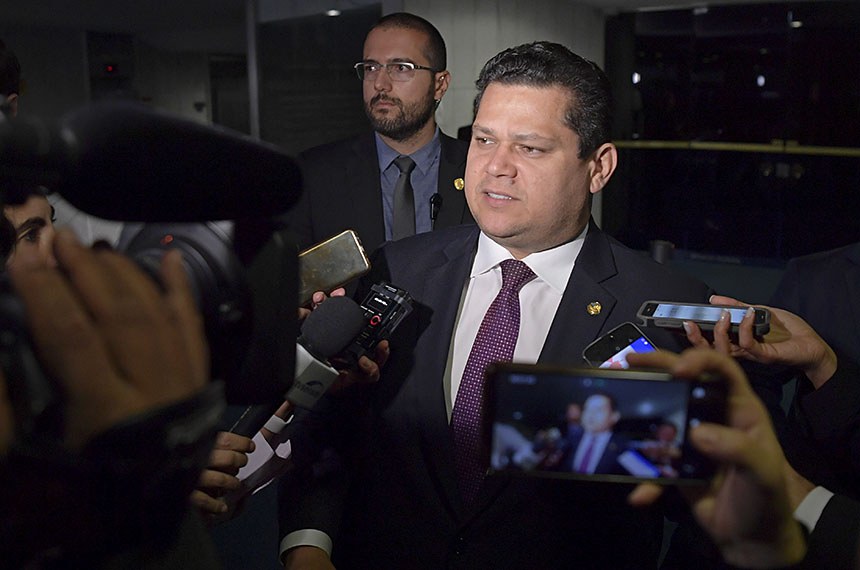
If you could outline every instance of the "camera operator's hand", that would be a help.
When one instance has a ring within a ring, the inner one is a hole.
[[[70,231],[59,231],[54,242],[54,252],[59,269],[23,262],[10,269],[13,286],[25,306],[29,325],[42,365],[62,386],[66,395],[66,444],[72,449],[78,449],[94,436],[132,416],[182,400],[201,390],[208,380],[208,353],[200,317],[191,294],[179,251],[169,251],[162,260],[161,276],[164,292],[129,259],[107,248],[89,249],[82,246]]]
[[[721,465],[709,486],[681,488],[700,524],[716,543],[726,561],[733,565],[748,568],[769,568],[791,565],[801,560],[805,553],[805,542],[798,523],[793,519],[784,473],[785,460],[766,411],[751,389],[741,368],[734,360],[714,350],[690,349],[678,356],[667,352],[628,355],[631,366],[666,368],[677,377],[694,378],[705,372],[720,374],[728,383],[728,403],[727,426],[705,423],[691,429],[690,440],[697,449]],[[653,503],[662,491],[654,484],[641,484],[629,497],[630,503],[640,506]]]
[[[248,454],[254,451],[255,445],[251,439],[240,435],[228,432],[219,432],[215,446],[210,454],[208,467],[201,474],[197,488],[192,492],[191,499],[192,504],[206,517],[220,517],[228,512],[228,504],[222,497],[240,487],[240,481],[236,476],[241,468],[248,463]]]
[[[818,335],[814,329],[801,318],[786,310],[765,306],[771,313],[770,330],[763,338],[757,339],[753,332],[754,313],[749,310],[740,324],[736,342],[729,335],[730,324],[727,311],[713,330],[713,347],[724,354],[766,364],[780,364],[800,368],[816,388],[820,388],[834,373],[837,367],[837,357],[831,347]],[[710,342],[702,336],[700,329],[693,323],[689,323],[684,325],[687,330],[687,337],[693,345],[702,347],[711,346]],[[713,295],[710,300],[712,304],[748,307],[748,305],[730,297]]]

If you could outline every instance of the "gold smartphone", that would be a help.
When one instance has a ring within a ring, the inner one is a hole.
[[[353,230],[347,230],[299,253],[299,306],[306,306],[311,300],[314,292],[321,291],[328,293],[367,273],[370,268],[370,263],[357,235]]]

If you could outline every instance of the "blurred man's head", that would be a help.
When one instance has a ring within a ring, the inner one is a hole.
[[[611,431],[620,418],[615,400],[611,395],[601,392],[593,394],[586,399],[583,406],[582,419],[582,425],[584,430],[590,433],[598,433]]]
[[[18,96],[20,88],[20,78],[21,72],[20,65],[17,58],[13,52],[7,48],[5,44],[0,39],[0,108],[6,114],[14,117],[17,113]]]

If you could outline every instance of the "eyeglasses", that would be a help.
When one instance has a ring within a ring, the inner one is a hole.
[[[384,64],[373,61],[365,61],[354,64],[354,68],[359,78],[364,81],[376,79],[383,68],[385,69],[390,79],[393,81],[403,82],[411,80],[415,75],[415,70],[427,70],[435,73],[434,68],[422,66],[409,62],[396,62]]]

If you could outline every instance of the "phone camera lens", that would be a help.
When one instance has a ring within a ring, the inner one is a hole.
[[[697,399],[701,399],[705,397],[706,396],[706,392],[704,388],[702,387],[695,387],[692,391],[692,396]]]

